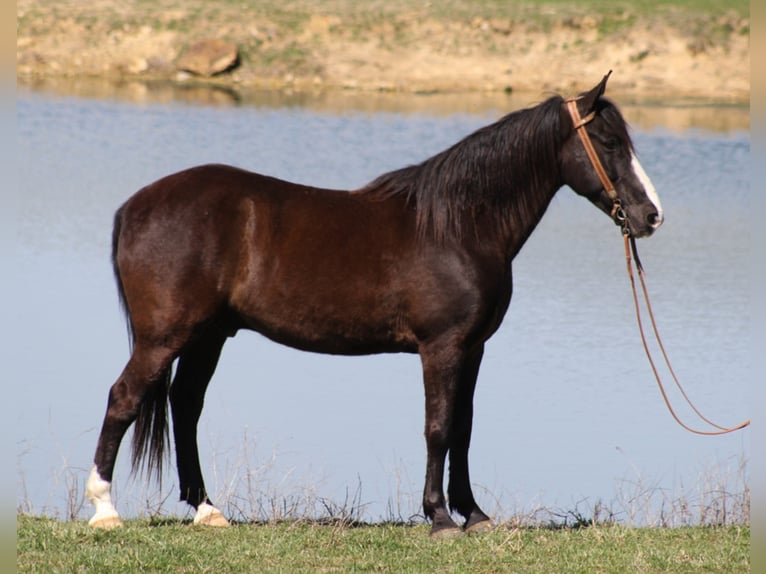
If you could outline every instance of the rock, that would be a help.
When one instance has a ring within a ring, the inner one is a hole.
[[[125,67],[128,72],[132,74],[139,74],[148,70],[149,66],[148,60],[144,58],[137,57],[131,59],[127,62]]]
[[[218,39],[208,38],[196,42],[188,47],[176,61],[176,69],[202,76],[212,76],[230,70],[239,63],[239,54],[236,46],[228,42]]]

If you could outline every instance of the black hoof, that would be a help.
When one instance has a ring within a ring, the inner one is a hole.
[[[486,519],[469,525],[466,525],[465,530],[465,534],[481,534],[493,531],[495,527],[494,523],[490,519]]]

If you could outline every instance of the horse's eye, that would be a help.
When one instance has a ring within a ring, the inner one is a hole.
[[[604,144],[605,148],[609,151],[615,151],[619,150],[621,146],[621,142],[619,138],[615,137],[611,137],[607,139]]]

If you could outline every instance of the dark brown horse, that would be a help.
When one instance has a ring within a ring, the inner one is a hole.
[[[116,456],[125,432],[134,421],[133,464],[159,471],[166,444],[168,399],[171,407],[181,499],[196,507],[195,523],[225,525],[227,520],[208,498],[199,463],[196,436],[205,391],[226,340],[242,329],[253,329],[280,343],[315,352],[353,355],[392,352],[418,353],[421,357],[425,390],[425,434],[427,458],[423,508],[436,536],[462,532],[448,511],[443,485],[446,458],[449,454],[448,505],[465,518],[463,530],[480,531],[492,525],[473,497],[469,476],[468,457],[473,412],[473,395],[486,340],[500,327],[512,294],[511,262],[541,218],[556,191],[565,184],[609,214],[614,204],[597,176],[561,97],[552,97],[538,106],[509,114],[422,163],[385,174],[352,193],[300,185],[222,165],[205,165],[170,175],[138,191],[116,212],[113,236],[113,266],[132,337],[132,356],[111,390],[86,494],[97,508],[90,524],[107,528],[121,523],[109,496]],[[580,114],[589,120],[586,129],[621,202],[618,218],[633,237],[649,236],[662,223],[662,212],[652,186],[637,161],[625,123],[618,109],[603,97],[606,78],[576,101]],[[171,365],[178,360],[171,383]]]

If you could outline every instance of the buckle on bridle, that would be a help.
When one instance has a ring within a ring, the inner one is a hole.
[[[619,199],[615,199],[613,202],[613,207],[610,215],[617,226],[621,227],[624,235],[630,235],[627,217],[625,212],[622,207]]]

